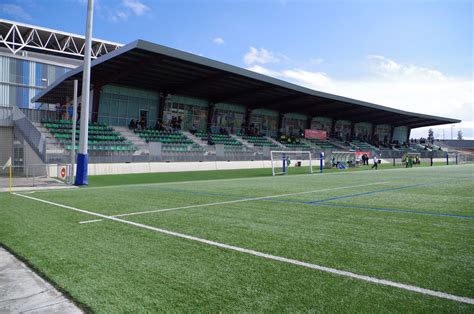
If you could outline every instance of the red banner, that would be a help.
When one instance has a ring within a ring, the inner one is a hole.
[[[359,151],[357,152],[353,152],[357,155],[355,156],[361,156],[365,154],[370,157],[371,155],[371,153],[369,152],[365,152]]]
[[[305,138],[312,138],[326,140],[327,138],[327,132],[323,130],[319,130],[305,129]]]

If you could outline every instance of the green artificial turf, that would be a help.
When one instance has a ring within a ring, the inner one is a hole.
[[[112,215],[213,203],[214,205],[122,217],[127,220],[266,253],[467,297],[474,298],[474,246],[473,165],[444,167],[401,169],[382,171],[338,171],[322,174],[270,177],[268,170],[250,170],[90,177],[91,187],[71,190],[38,192],[26,195],[107,215]],[[98,218],[93,216],[0,192],[0,243],[22,258],[88,310],[96,312],[214,312],[218,311],[241,312],[472,312],[474,306],[352,279],[219,248],[111,221],[82,224],[78,222]]]
[[[185,181],[208,180],[240,178],[267,177],[271,174],[271,169],[267,168],[258,168],[254,169],[218,170],[199,171],[179,172],[145,173],[139,174],[100,175],[89,176],[89,186],[98,186],[119,185],[136,184],[157,183]],[[355,168],[344,169],[344,170],[332,168],[333,169],[324,169],[324,173],[340,173],[356,171],[366,171],[371,170],[371,166],[362,166]],[[307,174],[309,171],[308,167],[291,167],[288,173],[295,174]],[[378,170],[398,169],[396,168],[404,169],[404,167],[398,164],[394,166],[391,164],[380,164]],[[430,167],[430,163],[424,163],[417,165],[412,169],[423,167]],[[445,162],[435,162],[432,166],[444,166]],[[313,166],[313,171],[318,172],[319,170],[317,166]]]

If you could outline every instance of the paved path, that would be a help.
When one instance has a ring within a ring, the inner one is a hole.
[[[32,271],[24,264],[4,249],[0,247],[0,313],[82,313],[82,311],[66,298],[52,286]]]

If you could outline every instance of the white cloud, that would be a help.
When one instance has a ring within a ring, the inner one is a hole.
[[[443,80],[447,78],[439,71],[413,65],[403,65],[383,56],[377,55],[370,55],[366,58],[370,61],[370,67],[373,73],[387,77],[393,77],[397,79],[412,79],[421,80],[419,79],[428,80]]]
[[[317,72],[309,71],[297,68],[293,69],[287,69],[279,71],[272,70],[268,68],[258,65],[253,65],[247,69],[264,75],[265,75],[291,82],[295,84],[303,86],[315,90],[330,89],[334,87],[334,84],[328,75],[323,72]]]
[[[115,7],[108,7],[104,8],[108,11],[108,19],[114,22],[125,21],[131,16],[141,16],[150,11],[149,7],[138,0],[122,0],[119,6]]]
[[[122,11],[118,11],[116,14],[116,17],[121,20],[126,20],[128,18],[128,14]]]
[[[222,45],[226,43],[225,42],[224,39],[220,37],[217,37],[213,39],[213,42],[218,45]]]
[[[27,12],[20,6],[13,4],[5,3],[7,4],[0,4],[0,12],[2,15],[6,15],[11,17],[15,19],[28,20],[32,20],[32,16]]]
[[[355,79],[335,79],[323,72],[318,72],[297,68],[292,68],[280,70],[276,70],[258,65],[253,65],[249,70],[284,80],[313,89],[369,102],[408,111],[460,119],[464,122],[455,126],[462,129],[466,138],[474,136],[473,128],[474,124],[474,94],[473,89],[474,83],[472,78],[451,77],[436,70],[411,64],[402,64],[382,56],[368,56],[370,75],[361,76]],[[440,133],[444,128],[447,139],[450,135],[451,125],[433,127]],[[428,128],[421,128],[413,131],[415,137],[426,136]]]
[[[291,80],[296,82],[297,84],[302,85],[309,88],[316,89],[325,89],[332,88],[333,84],[330,78],[323,72],[316,72],[308,71],[300,69],[293,69],[287,70],[282,71],[283,77]]]
[[[138,0],[122,0],[122,2],[123,6],[124,6],[132,11],[136,16],[140,16],[144,14],[151,9],[146,5],[142,3]]]
[[[254,65],[250,67],[247,69],[257,73],[265,75],[270,76],[277,78],[281,78],[281,76],[282,76],[280,72],[271,70],[266,68],[259,65]]]
[[[322,63],[323,61],[323,59],[321,58],[312,58],[309,60],[310,64],[314,65],[318,65]]]
[[[246,65],[251,65],[257,63],[263,64],[270,63],[276,63],[280,61],[273,52],[266,49],[262,48],[259,49],[254,47],[250,47],[249,53],[248,51],[244,56],[244,61]]]

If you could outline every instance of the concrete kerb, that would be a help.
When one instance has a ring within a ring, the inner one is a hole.
[[[42,274],[38,274],[31,269],[28,265],[8,249],[0,245],[0,278],[2,279],[0,283],[0,313],[7,313],[41,312],[48,313],[63,313],[70,314],[83,313],[82,309],[46,280]]]

